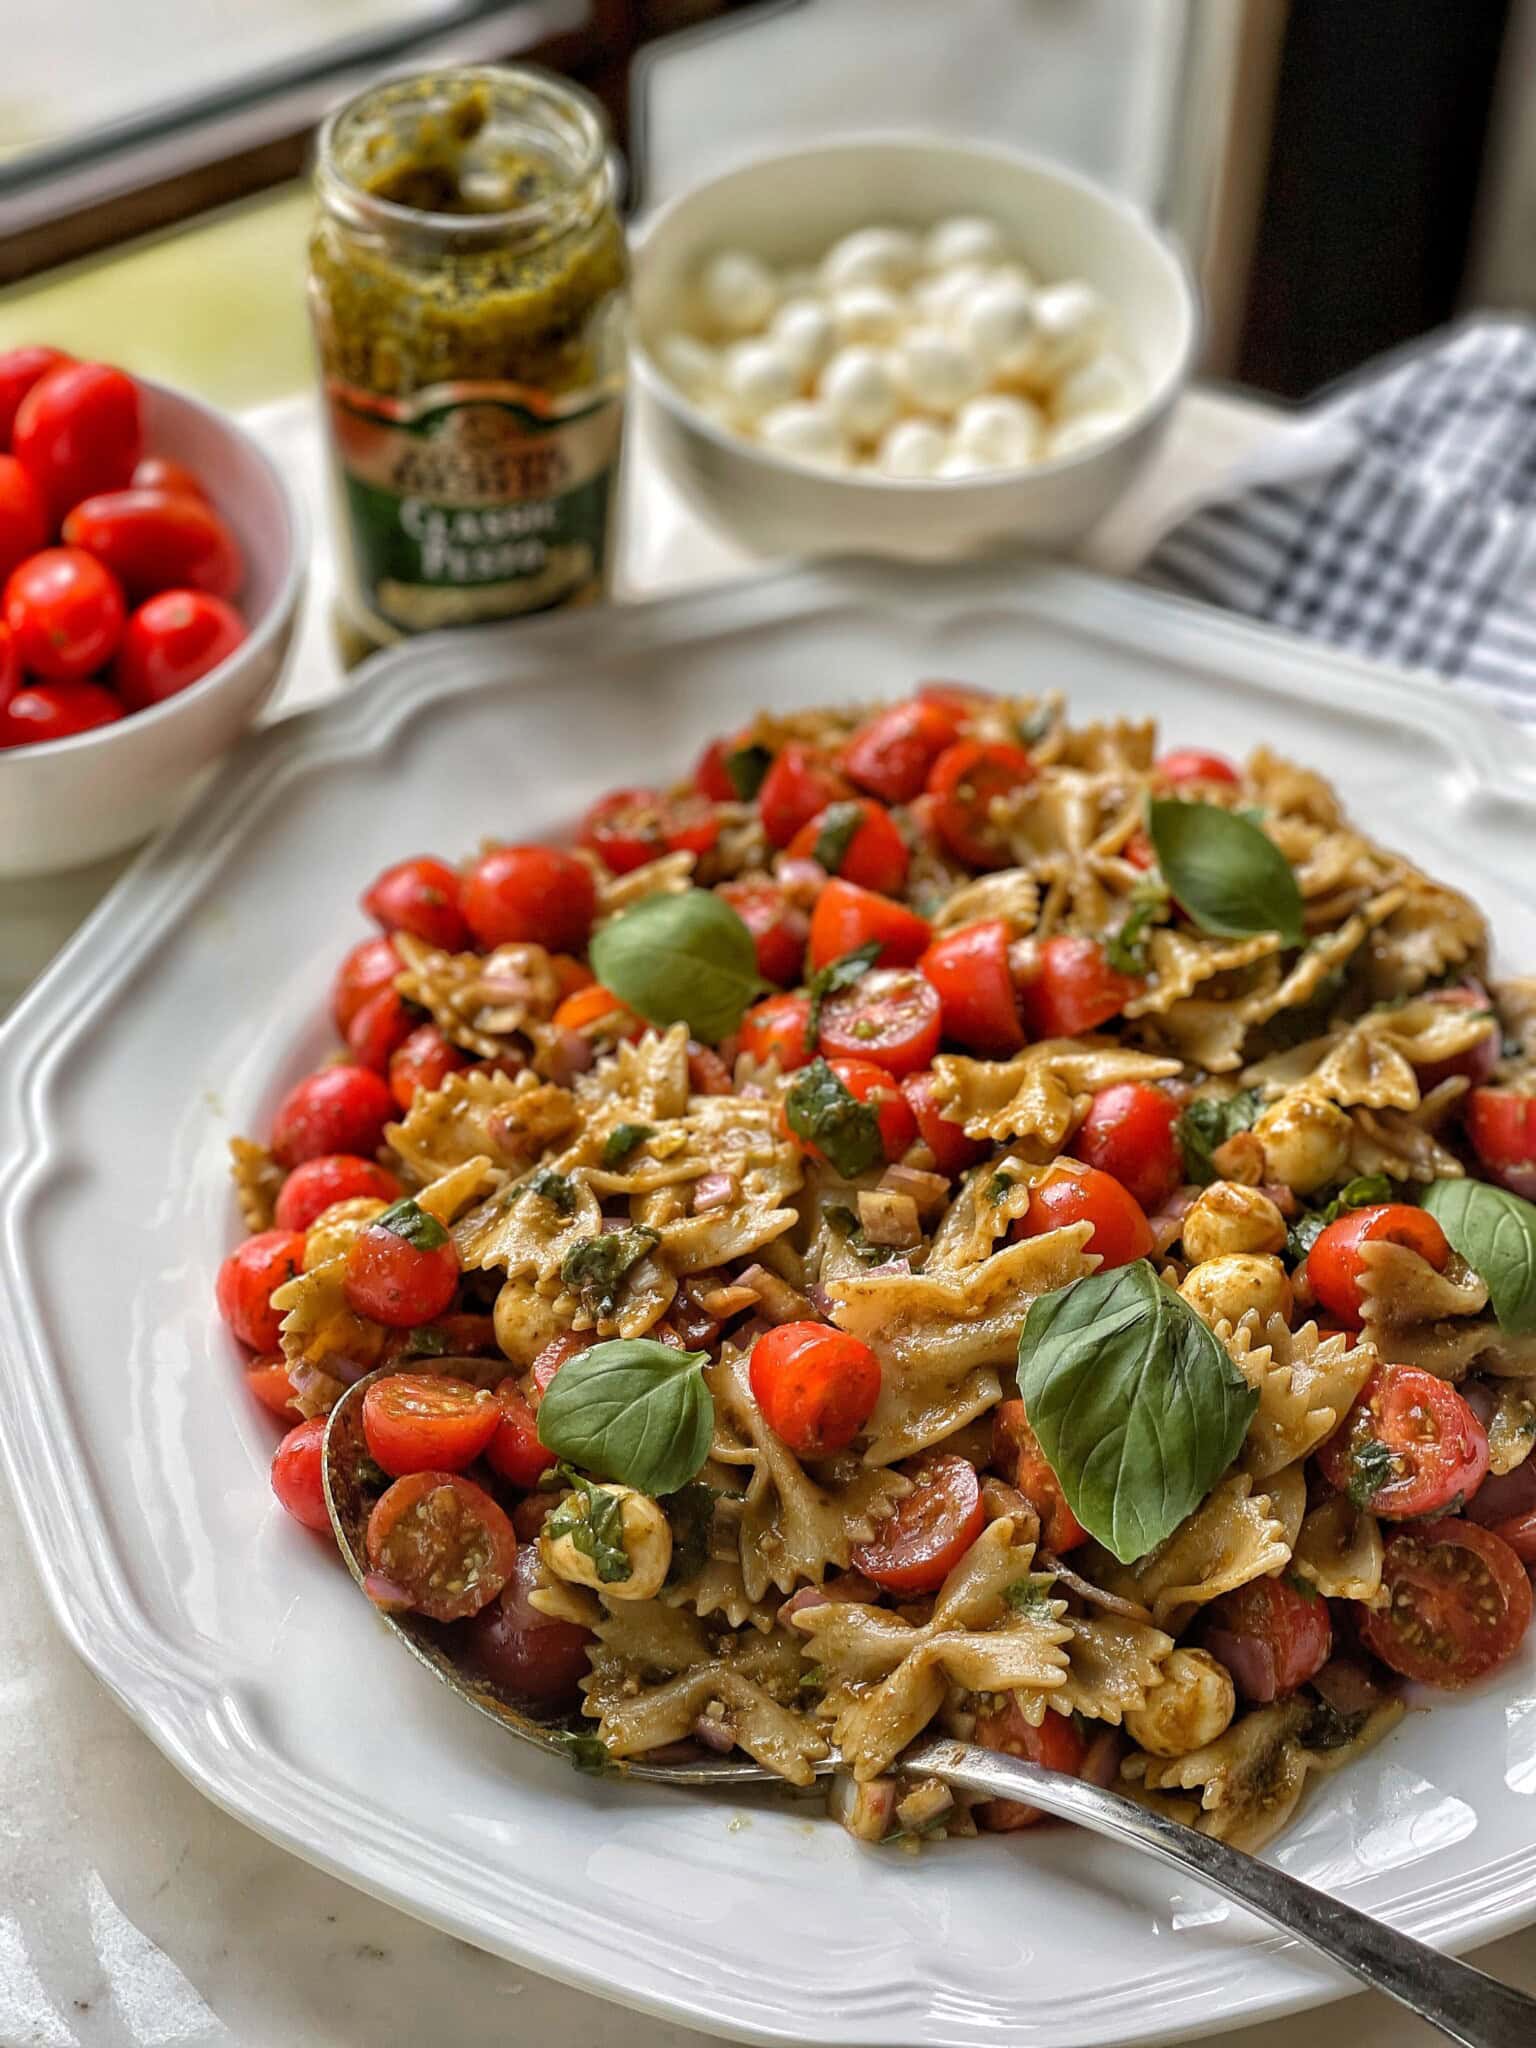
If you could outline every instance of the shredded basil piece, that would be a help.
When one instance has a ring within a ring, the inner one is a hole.
[[[1044,1618],[1050,1614],[1053,1581],[1047,1576],[1022,1578],[1006,1588],[1004,1596],[1007,1605],[1016,1612]]]
[[[555,1732],[573,1766],[579,1770],[596,1775],[609,1775],[615,1772],[614,1762],[600,1738],[589,1733],[563,1730]]]
[[[812,856],[831,875],[839,873],[850,846],[864,821],[865,815],[862,804],[855,800],[833,802],[822,814]]]
[[[676,1494],[695,1478],[708,1455],[714,1427],[714,1402],[702,1375],[709,1353],[681,1351],[649,1338],[604,1341],[567,1361],[551,1383],[538,1409],[538,1435],[546,1448],[583,1469],[658,1497]]]
[[[1301,1732],[1302,1747],[1312,1751],[1328,1751],[1346,1747],[1357,1738],[1368,1718],[1368,1712],[1363,1710],[1347,1714],[1341,1712],[1320,1698],[1315,1698]]]
[[[1344,1185],[1335,1196],[1321,1208],[1307,1212],[1290,1226],[1287,1235],[1287,1253],[1296,1263],[1304,1260],[1325,1228],[1344,1214],[1354,1209],[1411,1199],[1407,1191],[1400,1193],[1386,1175],[1361,1176]]]
[[[1261,1110],[1262,1100],[1257,1090],[1248,1089],[1227,1098],[1205,1097],[1191,1101],[1177,1120],[1174,1131],[1181,1148],[1186,1179],[1200,1185],[1207,1185],[1219,1177],[1212,1155],[1231,1137],[1251,1127]]]
[[[669,1586],[686,1584],[697,1576],[709,1561],[717,1491],[704,1483],[695,1479],[662,1500],[661,1505],[667,1517],[672,1536],[672,1554],[666,1581]]]
[[[727,752],[723,761],[724,769],[739,801],[750,804],[757,797],[773,760],[770,750],[761,744],[749,743]]]
[[[856,1213],[844,1204],[828,1205],[824,1212],[829,1222],[841,1230],[847,1247],[866,1264],[883,1264],[891,1255],[891,1248],[873,1244],[868,1238]]]
[[[425,1252],[438,1249],[449,1241],[449,1234],[443,1225],[421,1208],[413,1198],[406,1196],[397,1201],[378,1215],[369,1227],[385,1229],[398,1236],[418,1250]]]
[[[992,1204],[999,1204],[1012,1192],[1017,1183],[1009,1176],[1001,1172],[996,1172],[984,1191],[986,1201]]]
[[[1014,718],[1014,722],[1018,743],[1026,748],[1035,747],[1049,735],[1055,723],[1057,711],[1051,706],[1043,703],[1031,714]]]
[[[1145,974],[1148,966],[1148,928],[1165,919],[1170,909],[1171,899],[1167,888],[1160,878],[1149,878],[1135,885],[1129,897],[1127,914],[1121,924],[1105,943],[1105,955],[1108,965],[1117,972],[1132,975]]]
[[[807,1050],[814,1050],[818,1041],[823,1008],[828,997],[856,984],[878,959],[882,943],[877,939],[835,959],[813,973],[807,984],[810,1005],[807,1017],[804,1041]]]
[[[543,1533],[552,1540],[568,1536],[577,1550],[591,1560],[604,1584],[625,1582],[634,1575],[623,1538],[622,1501],[610,1491],[594,1485],[568,1466],[562,1466],[560,1474],[572,1491],[545,1519]]]
[[[604,1143],[601,1156],[602,1166],[611,1169],[617,1167],[644,1142],[655,1135],[655,1128],[649,1125],[621,1122],[610,1131]]]
[[[1346,1493],[1352,1505],[1361,1510],[1369,1509],[1380,1493],[1394,1478],[1397,1472],[1396,1455],[1387,1444],[1375,1436],[1366,1434],[1353,1441],[1350,1446],[1349,1471]]]
[[[569,1178],[548,1167],[541,1167],[521,1184],[521,1192],[534,1195],[546,1201],[561,1214],[567,1216],[574,1214],[576,1207],[575,1187]]]
[[[580,1239],[566,1250],[560,1268],[562,1280],[579,1295],[582,1305],[593,1318],[611,1315],[615,1309],[620,1286],[625,1274],[659,1242],[659,1233],[649,1226],[639,1226]]]
[[[1274,842],[1253,821],[1212,803],[1155,797],[1148,802],[1147,826],[1163,880],[1184,914],[1201,930],[1217,936],[1244,937],[1277,932],[1288,947],[1304,944],[1302,898],[1291,866]]]
[[[883,1161],[884,1151],[877,1112],[872,1105],[858,1101],[824,1059],[817,1058],[800,1071],[785,1100],[785,1115],[792,1131],[818,1149],[842,1178],[851,1180]]]

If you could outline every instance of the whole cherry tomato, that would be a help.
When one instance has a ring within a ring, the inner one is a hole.
[[[161,592],[138,607],[129,617],[114,668],[114,680],[126,703],[141,711],[180,693],[221,665],[246,639],[246,624],[234,606],[222,599],[196,590],[174,589]]]
[[[1164,1091],[1147,1083],[1123,1082],[1097,1092],[1071,1144],[1075,1156],[1118,1181],[1145,1211],[1157,1211],[1183,1180],[1182,1152],[1176,1134],[1180,1106]]]
[[[331,1012],[339,1032],[344,1038],[355,1015],[370,996],[392,986],[403,965],[389,937],[370,937],[355,945],[342,962],[332,986]]]
[[[1153,771],[1163,784],[1170,787],[1178,787],[1196,783],[1236,785],[1241,779],[1237,769],[1224,757],[1215,753],[1193,748],[1172,750],[1158,759]]]
[[[417,1027],[419,1015],[392,987],[386,987],[367,999],[356,1013],[345,1034],[348,1050],[356,1064],[387,1076],[393,1056]]]
[[[868,797],[842,799],[821,811],[799,829],[786,849],[791,859],[815,860],[830,875],[837,875],[861,887],[891,896],[902,890],[910,864],[907,845],[885,807]]]
[[[201,591],[226,600],[236,597],[245,578],[243,556],[230,528],[202,496],[131,487],[94,494],[74,504],[63,521],[63,541],[94,554],[115,576],[134,602],[172,588]]]
[[[927,948],[931,934],[928,923],[905,906],[840,878],[830,881],[819,895],[811,919],[809,955],[812,968],[821,968],[877,939],[881,948],[875,964],[883,966],[912,966]]]
[[[949,1452],[926,1456],[911,1474],[913,1489],[901,1498],[892,1517],[880,1523],[873,1539],[852,1549],[852,1565],[881,1588],[903,1596],[935,1592],[981,1532],[986,1519],[976,1471],[967,1459]]]
[[[1086,1541],[1087,1533],[1075,1516],[1029,1422],[1023,1401],[1009,1398],[994,1410],[992,1461],[1036,1510],[1041,1523],[1041,1543],[1058,1556]]]
[[[8,628],[0,621],[0,714],[21,685],[22,671],[14,640]]]
[[[984,1057],[1004,1060],[1024,1045],[1017,993],[1009,957],[1010,938],[1006,924],[998,919],[963,927],[934,939],[918,962],[919,969],[936,990],[942,1005],[943,1036]]]
[[[908,803],[922,792],[935,760],[960,734],[960,717],[953,708],[932,699],[915,699],[891,706],[854,733],[843,750],[843,768],[855,785],[889,804]]]
[[[1264,1705],[1292,1692],[1315,1675],[1332,1655],[1333,1638],[1328,1604],[1320,1594],[1296,1581],[1262,1576],[1220,1597],[1203,1610],[1202,1645],[1228,1669],[1241,1698]]]
[[[271,1308],[270,1294],[301,1273],[305,1244],[303,1233],[279,1228],[259,1233],[247,1239],[225,1258],[218,1271],[215,1294],[220,1314],[235,1336],[254,1351],[272,1353],[280,1348],[282,1313]]]
[[[1362,1250],[1367,1243],[1386,1242],[1406,1247],[1425,1259],[1437,1271],[1444,1272],[1451,1250],[1439,1223],[1428,1212],[1407,1204],[1393,1203],[1352,1210],[1324,1228],[1312,1245],[1304,1269],[1314,1296],[1338,1323],[1359,1329],[1362,1319],[1360,1280],[1363,1269]]]
[[[753,1395],[767,1424],[799,1458],[823,1458],[847,1448],[868,1421],[881,1390],[881,1367],[873,1351],[860,1340],[814,1321],[782,1324],[760,1336],[751,1353],[749,1372]]]
[[[453,953],[470,945],[470,933],[461,908],[461,878],[455,869],[433,856],[419,856],[393,864],[378,875],[360,900],[362,909],[387,933],[402,930],[434,947]]]
[[[976,1718],[971,1739],[980,1746],[1030,1762],[1065,1776],[1079,1777],[1087,1754],[1086,1740],[1070,1717],[1048,1710],[1037,1728],[1026,1720],[1015,1696],[1009,1696],[1006,1705]],[[1044,1817],[1042,1810],[1026,1802],[991,1798],[975,1809],[980,1826],[991,1832],[1011,1832],[1032,1826]]]
[[[853,985],[828,997],[821,1011],[819,1049],[826,1058],[869,1060],[894,1076],[908,1075],[928,1067],[939,1045],[941,1001],[931,983],[912,969],[875,969],[862,975]]]
[[[357,1314],[396,1328],[415,1328],[445,1311],[457,1291],[461,1265],[452,1239],[441,1224],[407,1196],[373,1219],[349,1247],[344,1284],[346,1299]],[[483,1439],[488,1442],[494,1423]]]
[[[486,1460],[493,1471],[519,1489],[528,1490],[536,1487],[543,1473],[557,1463],[554,1455],[538,1439],[536,1413],[514,1378],[508,1377],[497,1386],[498,1424],[485,1449]]]
[[[1020,999],[1026,1029],[1033,1039],[1077,1036],[1092,1031],[1118,1013],[1144,984],[1111,968],[1100,945],[1091,939],[1061,933],[1036,946],[1018,978]]]
[[[356,1065],[336,1065],[323,1068],[296,1083],[280,1105],[273,1123],[271,1149],[279,1164],[292,1168],[311,1158],[335,1152],[371,1156],[381,1146],[385,1124],[394,1119],[395,1102],[381,1077]]]
[[[124,372],[99,363],[65,361],[46,372],[26,393],[17,410],[11,436],[11,451],[35,479],[56,521],[89,495],[126,488],[143,453],[142,407],[138,387]]]
[[[1390,1363],[1376,1369],[1339,1427],[1318,1452],[1318,1467],[1331,1485],[1382,1518],[1403,1519],[1443,1512],[1472,1498],[1489,1471],[1489,1447],[1486,1431],[1469,1404],[1450,1384],[1422,1368]]]
[[[323,1487],[323,1453],[326,1417],[318,1416],[300,1422],[281,1439],[271,1465],[271,1481],[274,1493],[286,1511],[307,1528],[326,1535],[332,1530]]]
[[[80,681],[104,664],[115,651],[123,632],[125,610],[122,592],[111,574],[93,557],[75,548],[50,548],[34,554],[12,571],[5,585],[4,610],[23,667],[33,675],[57,682]]]
[[[459,1379],[426,1373],[398,1373],[376,1379],[363,1395],[362,1426],[370,1455],[391,1477],[400,1478],[413,1471],[462,1471],[479,1457],[496,1433],[501,1412],[495,1394]]]
[[[49,371],[72,360],[62,351],[46,346],[28,346],[0,352],[0,449],[10,449],[17,411],[28,392]]]
[[[719,837],[720,821],[713,807],[696,798],[673,799],[649,788],[624,788],[609,792],[587,810],[579,835],[582,844],[599,856],[612,874],[625,874],[670,852],[685,851],[700,854],[708,851]]]
[[[739,1031],[740,1049],[761,1064],[776,1058],[781,1072],[786,1073],[806,1065],[814,1056],[814,1048],[806,1043],[810,1014],[810,998],[797,994],[771,996],[752,1006],[745,1014]]]
[[[737,912],[753,937],[759,973],[768,981],[780,984],[794,983],[800,978],[809,930],[809,919],[777,883],[765,880],[743,880],[721,884],[716,892]]]
[[[484,1489],[459,1473],[421,1471],[396,1480],[375,1503],[364,1540],[371,1573],[366,1590],[385,1608],[405,1607],[444,1623],[476,1614],[500,1593],[512,1574],[517,1552],[516,1535],[504,1511]]]
[[[1086,1220],[1094,1226],[1084,1249],[1099,1256],[1104,1269],[1122,1266],[1150,1255],[1154,1242],[1146,1215],[1120,1182],[1090,1166],[1076,1168],[1059,1160],[1055,1169],[1032,1190],[1028,1210],[1010,1226],[1013,1239],[1030,1238]]]
[[[1492,1531],[1457,1517],[1399,1528],[1385,1545],[1380,1606],[1356,1609],[1362,1639],[1370,1651],[1405,1678],[1453,1690],[1471,1684],[1507,1661],[1521,1643],[1532,1618],[1532,1583],[1518,1555]]]
[[[943,750],[934,763],[926,785],[937,801],[933,818],[940,837],[954,857],[979,870],[1006,866],[1012,857],[1008,842],[991,818],[991,804],[1032,780],[1036,772],[1033,760],[1025,749],[1006,744],[963,740]]]
[[[768,839],[775,847],[786,848],[804,825],[831,804],[849,795],[848,785],[833,765],[804,746],[792,743],[783,748],[767,771],[758,793],[758,810]]]
[[[577,953],[585,949],[596,908],[596,887],[590,870],[573,856],[544,846],[495,847],[478,860],[463,883],[462,909],[476,941],[484,951],[509,943],[535,943],[557,952]]]
[[[933,1154],[937,1171],[949,1177],[956,1177],[985,1156],[989,1148],[986,1142],[969,1138],[959,1122],[951,1121],[935,1098],[935,1075],[929,1072],[910,1075],[901,1082],[901,1091],[915,1119],[919,1136]]]
[[[206,499],[207,492],[200,478],[190,468],[174,459],[160,455],[145,455],[135,466],[130,481],[131,487],[160,490]]]
[[[51,522],[47,505],[33,478],[13,456],[0,454],[0,577],[6,577],[22,561],[45,547],[50,536]]]
[[[274,1221],[281,1230],[306,1232],[315,1219],[334,1204],[359,1198],[372,1198],[392,1202],[403,1192],[396,1177],[371,1159],[350,1154],[329,1154],[308,1158],[293,1170],[284,1181],[275,1205]]]
[[[0,749],[65,740],[116,721],[124,715],[122,704],[113,692],[92,681],[46,684],[19,689],[0,705]]]
[[[1468,1136],[1483,1166],[1500,1184],[1527,1199],[1536,1198],[1536,1098],[1501,1088],[1474,1087],[1467,1098],[1466,1125]]]
[[[441,1087],[448,1074],[470,1065],[469,1055],[448,1040],[435,1024],[423,1023],[415,1028],[390,1055],[388,1069],[388,1088],[393,1104],[408,1115],[418,1092],[432,1093]]]
[[[588,1647],[595,1638],[581,1625],[547,1615],[531,1604],[529,1596],[544,1583],[537,1548],[528,1543],[519,1549],[507,1584],[500,1595],[470,1621],[466,1638],[469,1661],[500,1689],[546,1711],[564,1703],[577,1703],[579,1682],[589,1674]]]

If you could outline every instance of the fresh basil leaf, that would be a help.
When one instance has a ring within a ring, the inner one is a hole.
[[[1485,1282],[1498,1324],[1509,1335],[1524,1335],[1536,1331],[1536,1206],[1505,1189],[1474,1179],[1447,1179],[1434,1182],[1422,1193],[1422,1205],[1439,1223],[1451,1245]]]
[[[672,1537],[672,1553],[666,1581],[669,1586],[686,1584],[697,1576],[709,1561],[717,1492],[705,1483],[695,1479],[660,1502],[667,1517]]]
[[[757,797],[773,760],[771,750],[760,744],[751,743],[734,748],[724,756],[723,767],[738,799],[744,803],[750,803]]]
[[[1148,802],[1147,825],[1163,880],[1182,911],[1203,931],[1217,936],[1240,937],[1277,932],[1288,946],[1303,945],[1302,900],[1293,871],[1281,851],[1255,823],[1214,804],[1155,797]]]
[[[1152,1550],[1203,1500],[1241,1445],[1258,1400],[1212,1332],[1145,1259],[1078,1280],[1031,1303],[1019,1343],[1018,1378],[1028,1420],[1074,1514],[1121,1562],[1132,1563]]]
[[[448,1232],[438,1220],[423,1210],[413,1198],[406,1196],[397,1201],[374,1218],[370,1228],[382,1228],[398,1236],[418,1250],[426,1252],[438,1249],[449,1241]]]
[[[1181,1148],[1186,1180],[1206,1186],[1219,1177],[1212,1156],[1229,1138],[1253,1126],[1263,1104],[1258,1091],[1249,1088],[1228,1098],[1206,1097],[1191,1100],[1176,1122],[1175,1133]]]
[[[891,1247],[874,1245],[868,1238],[856,1213],[845,1205],[835,1204],[826,1206],[824,1213],[828,1221],[841,1231],[846,1245],[864,1263],[874,1265],[881,1264],[891,1257]]]
[[[1119,973],[1137,975],[1145,973],[1148,966],[1147,934],[1150,926],[1164,919],[1169,911],[1171,900],[1166,884],[1159,878],[1149,878],[1134,887],[1129,897],[1127,914],[1121,924],[1105,943],[1105,956],[1109,966]]]
[[[831,803],[823,812],[812,856],[831,876],[839,873],[850,846],[864,821],[865,813],[862,805],[856,799]]]
[[[1312,1700],[1308,1717],[1301,1730],[1301,1743],[1308,1751],[1325,1751],[1348,1747],[1358,1737],[1368,1718],[1368,1710],[1362,1710],[1352,1713],[1342,1713],[1318,1696]]]
[[[736,1029],[746,1008],[765,986],[758,972],[755,944],[744,921],[724,899],[710,890],[694,888],[675,894],[653,894],[611,920],[591,938],[590,965],[601,984],[647,1021],[660,1026],[684,1021],[692,1037],[715,1044]]]
[[[613,1314],[623,1276],[659,1242],[659,1233],[649,1226],[639,1226],[580,1239],[569,1247],[561,1260],[561,1280],[578,1294],[584,1308],[595,1318]]]
[[[1048,736],[1056,721],[1056,708],[1048,704],[1042,704],[1028,715],[1015,717],[1014,722],[1018,743],[1025,748],[1035,747]]]
[[[542,1532],[552,1539],[568,1536],[578,1551],[593,1561],[599,1578],[606,1584],[622,1583],[634,1575],[623,1537],[622,1501],[614,1494],[593,1484],[568,1466],[562,1466],[561,1476],[572,1491],[546,1518]]]
[[[1361,1510],[1369,1509],[1379,1494],[1397,1475],[1397,1456],[1386,1443],[1373,1435],[1365,1434],[1352,1441],[1350,1448],[1346,1494],[1352,1505]]]
[[[708,1454],[714,1427],[714,1403],[702,1376],[708,1353],[681,1351],[649,1338],[604,1341],[567,1361],[549,1385],[538,1410],[538,1435],[547,1449],[583,1469],[655,1496],[676,1493],[695,1477]]]
[[[852,1180],[881,1161],[885,1155],[876,1108],[857,1099],[823,1058],[818,1058],[801,1070],[785,1099],[785,1115],[792,1131],[818,1149],[842,1178]]]
[[[1045,1619],[1050,1616],[1053,1580],[1049,1575],[1023,1577],[1006,1588],[1003,1598],[1012,1610]]]
[[[829,996],[855,984],[877,962],[881,949],[881,940],[875,939],[814,971],[807,984],[807,991],[810,998],[804,1041],[807,1050],[814,1050],[818,1041],[824,1003]]]
[[[796,1682],[797,1691],[821,1691],[825,1689],[827,1679],[825,1667],[818,1665],[813,1665],[799,1676]]]
[[[569,1178],[548,1167],[541,1167],[521,1184],[521,1191],[531,1194],[546,1201],[561,1214],[567,1216],[574,1214],[576,1206],[576,1195],[574,1185]]]
[[[552,1731],[565,1750],[569,1760],[576,1769],[596,1775],[610,1775],[616,1772],[614,1760],[599,1737],[588,1732],[557,1730]]]
[[[999,1171],[991,1178],[984,1191],[984,1197],[990,1204],[997,1204],[1003,1201],[1012,1191],[1017,1184],[1011,1176]]]
[[[1336,1195],[1322,1207],[1303,1214],[1287,1231],[1287,1251],[1295,1263],[1304,1260],[1323,1231],[1341,1216],[1354,1209],[1413,1199],[1406,1189],[1400,1192],[1385,1175],[1360,1176],[1343,1186]]]
[[[442,1331],[430,1325],[420,1325],[404,1334],[404,1342],[398,1354],[400,1359],[448,1356],[451,1350],[457,1350]]]
[[[644,1142],[655,1135],[655,1128],[650,1125],[621,1122],[610,1131],[603,1145],[601,1160],[603,1167],[611,1169],[619,1166]]]

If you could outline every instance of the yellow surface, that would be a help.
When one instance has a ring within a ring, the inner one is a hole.
[[[246,407],[304,388],[314,376],[303,292],[306,237],[312,203],[307,185],[296,183],[203,217],[194,223],[31,280],[0,295],[0,349],[27,343],[46,343],[162,380],[230,408]]]

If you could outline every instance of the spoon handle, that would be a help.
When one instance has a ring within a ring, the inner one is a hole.
[[[1365,1984],[1397,2000],[1463,2048],[1532,2048],[1536,2041],[1536,2000],[1241,1851],[1138,1805],[1123,1796],[1004,1754],[957,1742],[930,1739],[909,1750],[896,1765],[904,1773],[936,1777],[964,1791],[1020,1800],[1140,1849],[1193,1876],[1279,1928],[1324,1953]]]

